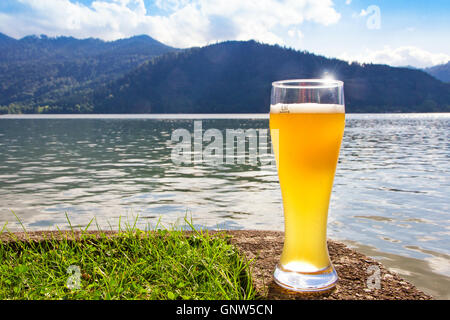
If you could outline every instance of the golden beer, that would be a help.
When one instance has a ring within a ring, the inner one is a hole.
[[[339,104],[297,103],[271,105],[270,122],[273,149],[275,154],[283,203],[285,223],[285,239],[280,261],[275,272],[275,278],[276,282],[286,288],[298,291],[314,291],[323,290],[333,286],[338,279],[329,258],[327,246],[327,221],[329,202],[345,124],[344,106]]]
[[[278,142],[273,142],[275,157],[276,155],[280,186],[283,199],[285,222],[285,243],[280,263],[287,269],[304,272],[313,272],[330,266],[326,244],[326,229],[329,201],[345,123],[345,113],[281,113],[270,115],[270,130],[278,129]]]

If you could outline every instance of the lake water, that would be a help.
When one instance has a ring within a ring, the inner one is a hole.
[[[147,115],[130,115],[80,116],[0,116],[0,229],[4,226],[13,232],[21,229],[13,213],[19,217],[27,230],[44,230],[68,227],[66,212],[73,226],[84,227],[95,217],[90,229],[100,227],[117,229],[119,224],[132,223],[138,215],[137,225],[141,228],[173,224],[183,225],[183,220],[187,215],[196,225],[210,228],[283,230],[282,204],[276,169],[269,153],[265,162],[215,165],[203,164],[174,164],[172,153],[175,143],[170,140],[176,128],[194,134],[194,121],[201,124],[203,133],[208,129],[217,129],[225,138],[227,129],[255,129],[258,135],[268,131],[267,115],[179,115],[169,116]],[[328,237],[339,240],[376,259],[420,288],[438,298],[450,299],[450,114],[389,114],[379,115],[351,114],[346,116],[346,127],[330,205]]]

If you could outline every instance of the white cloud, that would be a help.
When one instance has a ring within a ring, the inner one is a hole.
[[[300,30],[296,29],[291,29],[288,31],[288,35],[292,38],[298,38],[300,39],[304,37],[303,33]]]
[[[20,37],[31,34],[46,34],[50,36],[68,35],[80,38],[95,37],[110,40],[127,37],[138,34],[147,34],[166,44],[178,47],[186,47],[204,45],[211,42],[234,39],[239,40],[254,39],[263,42],[285,44],[283,39],[287,37],[289,30],[294,29],[306,21],[327,25],[331,25],[339,21],[341,15],[335,10],[332,0],[193,0],[156,0],[155,5],[167,14],[157,15],[147,11],[143,0],[96,0],[89,6],[70,0],[17,0],[31,9],[20,13],[0,13],[0,31],[15,37]]]
[[[411,46],[404,46],[396,48],[391,48],[390,46],[386,46],[380,50],[370,50],[366,49],[364,53],[359,55],[350,55],[347,53],[340,54],[339,58],[347,61],[355,61],[363,63],[368,63],[387,64],[393,66],[411,66],[419,68],[423,68],[448,62],[450,59],[450,55],[442,53],[433,53],[417,47]]]
[[[359,16],[363,16],[361,17],[368,15],[369,13],[370,12],[364,9],[362,9],[359,15]]]

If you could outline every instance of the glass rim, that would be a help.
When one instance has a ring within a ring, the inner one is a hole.
[[[276,88],[295,89],[317,89],[332,88],[336,88],[343,87],[344,82],[340,80],[330,79],[289,79],[287,80],[281,80],[272,82],[272,87]]]

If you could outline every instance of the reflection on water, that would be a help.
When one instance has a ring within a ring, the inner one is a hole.
[[[162,223],[173,223],[191,215],[195,224],[214,228],[283,230],[283,220],[281,199],[275,165],[226,165],[214,166],[174,165],[171,160],[171,134],[175,129],[183,128],[193,132],[193,119],[180,116],[169,119],[147,117],[111,116],[107,118],[77,119],[65,116],[51,119],[0,118],[0,224],[17,231],[19,226],[12,211],[19,216],[26,228],[32,230],[67,227],[66,211],[73,225],[86,226],[95,215],[98,226],[105,228],[117,228],[119,218],[139,216],[138,226],[155,225],[160,218]],[[364,248],[373,248],[365,253],[377,256],[387,265],[396,270],[421,288],[439,297],[449,298],[449,291],[441,286],[450,280],[450,221],[449,217],[450,171],[449,157],[450,119],[449,114],[404,115],[347,115],[346,128],[331,201],[328,232],[331,238],[349,241]],[[208,117],[202,121],[203,129],[268,129],[268,119],[260,116],[256,119],[232,118],[214,119]]]

